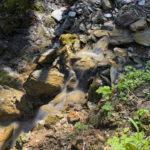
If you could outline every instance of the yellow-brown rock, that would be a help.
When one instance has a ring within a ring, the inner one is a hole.
[[[135,42],[141,45],[148,46],[150,46],[150,30],[146,30],[144,31],[135,33],[134,38]]]
[[[130,29],[133,31],[137,31],[145,29],[147,27],[147,23],[146,18],[141,18],[141,19],[137,21],[130,25]]]
[[[58,55],[56,50],[55,49],[51,49],[49,50],[48,50],[41,54],[41,55],[38,60],[38,63],[40,64],[44,64],[47,63],[45,64],[50,64],[55,60]]]
[[[96,36],[97,37],[108,36],[110,31],[106,30],[89,30],[88,32],[91,34]]]
[[[44,68],[40,70],[34,70],[36,71],[32,72],[27,81],[25,82],[24,87],[27,93],[28,94],[34,97],[39,96],[48,96],[52,97],[57,95],[61,90],[63,86],[64,79],[64,75],[57,70],[58,69],[52,68]]]
[[[0,118],[2,119],[11,117],[11,119],[16,118],[20,115],[21,115],[20,112],[21,111],[17,108],[16,103],[20,101],[24,93],[20,91],[14,89],[8,88],[10,89],[5,89],[1,87],[0,90],[0,107],[1,105],[0,110]]]
[[[109,40],[110,39],[106,36],[105,36],[102,38],[96,43],[97,47],[105,52],[108,50]]]
[[[13,136],[14,126],[12,125],[9,126],[0,128],[0,150],[5,150],[7,149],[5,148],[10,149],[10,147],[12,140]]]

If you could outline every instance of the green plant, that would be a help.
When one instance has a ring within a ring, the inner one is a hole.
[[[147,93],[146,99],[150,99],[150,93]]]
[[[104,99],[109,100],[111,95],[111,90],[109,86],[103,86],[105,87],[100,87],[95,91],[99,94],[102,94],[104,98]]]
[[[150,81],[150,64],[149,64],[150,62],[148,62],[145,68],[145,70],[137,70],[130,66],[125,67],[126,73],[121,76],[117,84],[113,89],[113,90],[117,90],[118,94],[120,98],[118,99],[123,100],[128,100],[129,95],[134,95],[134,92],[133,92],[136,88],[140,87],[143,83],[146,83]]]
[[[133,125],[136,129],[137,132],[134,135],[130,136],[126,135],[128,134],[122,134],[120,138],[118,135],[119,134],[117,134],[111,138],[109,139],[108,139],[107,143],[111,145],[114,150],[149,150],[150,146],[149,143],[150,145],[150,141],[149,139],[145,139],[144,134],[144,132],[140,132],[139,129],[139,128],[136,122],[131,118],[129,118],[129,120]],[[129,128],[125,128],[127,129],[124,129],[124,132],[127,131],[125,132],[129,131]]]
[[[112,102],[107,101],[102,107],[101,109],[103,109],[100,111],[104,112],[105,116],[109,116],[110,115],[112,110],[114,109],[111,103]]]
[[[107,143],[111,145],[111,147],[115,150],[149,150],[150,146],[149,145],[149,140],[144,138],[144,132],[141,132],[137,133],[133,134],[135,135],[129,136],[126,134],[122,134],[120,138],[118,134],[117,134],[111,138],[109,139],[108,139]]]
[[[76,132],[80,132],[80,131],[88,128],[88,125],[85,125],[80,122],[77,122],[75,125],[75,130]]]
[[[142,116],[144,112],[150,112],[146,109],[141,109],[143,108],[139,109],[136,113],[140,116]]]
[[[6,10],[10,11],[14,11],[19,10],[20,11],[24,11],[30,8],[31,6],[30,5],[30,1],[26,0],[8,0],[4,1],[3,5]]]

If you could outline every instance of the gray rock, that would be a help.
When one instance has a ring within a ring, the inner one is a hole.
[[[76,12],[72,11],[70,11],[68,15],[71,17],[75,17],[76,16]]]
[[[106,10],[113,8],[112,7],[110,0],[103,0],[102,3],[103,8]]]
[[[145,0],[142,0],[138,2],[138,5],[143,6],[145,5]]]
[[[109,13],[103,15],[105,16],[103,17],[110,18],[113,16]]]
[[[61,21],[62,20],[62,16],[65,9],[66,10],[65,6],[64,8],[63,6],[62,8],[54,10],[51,15],[52,15],[52,17],[58,21]]]
[[[117,21],[118,24],[122,26],[126,27],[131,24],[135,22],[138,18],[134,12],[130,11],[131,12],[127,12],[119,16],[116,21]]]

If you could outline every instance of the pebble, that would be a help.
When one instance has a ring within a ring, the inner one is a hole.
[[[105,16],[103,17],[110,18],[113,16],[109,13],[103,15]]]
[[[72,11],[70,11],[68,15],[71,17],[75,17],[76,16],[76,12]]]

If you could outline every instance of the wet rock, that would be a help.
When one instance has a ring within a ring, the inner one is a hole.
[[[55,104],[55,105],[60,103],[63,102],[65,103],[63,104],[85,104],[86,103],[85,94],[85,93],[79,90],[74,90],[76,91],[69,92],[67,93],[63,92],[57,95],[51,102],[51,103]]]
[[[101,50],[104,51],[105,54],[108,49],[109,42],[109,38],[106,36],[105,36],[99,40],[96,44],[96,47]]]
[[[127,12],[119,16],[118,16],[117,20],[116,20],[119,25],[126,27],[133,23],[134,22],[138,19],[135,13],[131,11],[129,12]]]
[[[64,10],[67,8],[63,7],[62,8],[54,10],[51,15],[52,15],[52,17],[58,21],[61,21],[62,19],[62,17]]]
[[[0,87],[0,107],[1,105],[0,110],[0,118],[3,119],[15,119],[21,116],[21,112],[20,111],[17,107],[16,103],[21,101],[21,99],[24,93],[20,91],[14,89],[8,88],[10,89],[5,89],[2,87]]]
[[[109,35],[109,31],[107,30],[90,30],[88,31],[91,35],[95,35],[97,37],[108,36]]]
[[[119,30],[117,29],[113,31],[110,36],[110,42],[109,43],[113,45],[119,45],[123,44],[132,43],[133,41],[133,37],[132,36],[128,31],[124,30]]]
[[[110,71],[111,85],[115,85],[114,84],[118,77],[118,68],[114,67],[111,67]]]
[[[110,0],[102,0],[102,5],[105,10],[111,9],[112,7]]]
[[[93,58],[89,56],[90,57],[86,56],[88,57],[84,57],[74,63],[73,67],[75,70],[85,72],[83,71],[94,70],[92,69],[96,68],[96,60],[93,60]]]
[[[116,47],[113,49],[116,56],[128,57],[126,56],[128,56],[127,51],[127,49],[119,48],[120,47]]]
[[[63,86],[64,79],[64,75],[57,70],[58,69],[52,68],[44,68],[40,70],[36,70],[32,72],[27,80],[24,85],[24,87],[27,93],[28,94],[34,97],[39,96],[48,96],[52,97],[57,95],[59,93]]]
[[[101,95],[96,92],[97,89],[101,86],[102,86],[102,80],[98,77],[96,78],[95,78],[89,88],[88,93],[88,100],[94,102],[98,102],[100,100],[101,96]]]
[[[56,58],[58,56],[57,51],[58,50],[52,49],[48,50],[46,52],[42,53],[38,60],[38,63],[41,64],[52,64],[52,63]]]
[[[67,90],[72,90],[76,88],[77,86],[77,80],[76,76],[72,76],[69,80],[67,86]]]
[[[86,43],[87,43],[88,39],[88,36],[86,35],[79,35],[79,38],[81,42]]]
[[[139,20],[130,25],[130,29],[133,31],[137,31],[145,29],[147,27],[147,23],[145,18],[143,18]]]
[[[135,33],[134,38],[135,42],[141,45],[148,46],[150,46],[150,30],[146,30],[142,32],[139,32]]]
[[[1,134],[0,139],[0,149],[3,150],[10,149],[11,147],[12,142],[13,138],[14,127],[15,126],[11,125],[6,127],[1,127],[0,130],[0,136]]]
[[[67,94],[66,99],[66,103],[69,104],[71,103],[76,104],[85,104],[87,100],[86,101],[85,94],[85,93],[79,90],[75,90],[77,91],[70,92]]]

